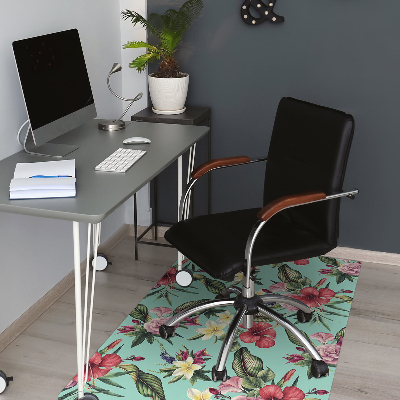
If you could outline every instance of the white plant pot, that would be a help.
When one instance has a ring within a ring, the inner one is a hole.
[[[157,78],[149,74],[149,90],[154,112],[160,114],[179,114],[185,112],[185,103],[187,95],[189,82],[189,76],[187,73],[186,76],[179,78]]]

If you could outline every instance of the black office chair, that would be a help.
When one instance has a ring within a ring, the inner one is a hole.
[[[297,317],[300,322],[311,321],[313,309],[298,300],[277,294],[254,295],[253,267],[323,255],[336,247],[339,230],[339,210],[341,197],[354,198],[358,190],[342,193],[342,186],[354,130],[354,121],[351,115],[336,110],[289,98],[282,98],[278,108],[267,158],[252,160],[248,157],[235,157],[210,161],[195,169],[180,205],[180,215],[185,216],[188,195],[194,183],[203,175],[215,169],[266,161],[264,188],[264,207],[202,216],[180,221],[166,232],[165,238],[188,258],[216,279],[232,281],[235,274],[241,271],[245,273],[242,288],[230,287],[214,300],[209,300],[188,309],[182,310],[160,327],[160,335],[166,339],[174,334],[174,326],[187,317],[210,308],[225,306],[235,306],[236,313],[228,329],[216,364],[212,370],[212,377],[214,381],[227,379],[225,364],[240,323],[247,329],[252,327],[254,315],[259,313],[272,319],[281,325],[298,339],[313,359],[311,370],[313,377],[326,376],[329,371],[327,365],[313,345],[297,327],[265,304],[276,302],[298,307]],[[229,298],[231,293],[236,294],[234,299]]]

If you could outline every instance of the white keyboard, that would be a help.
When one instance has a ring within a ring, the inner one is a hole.
[[[124,173],[147,152],[143,150],[135,150],[123,148],[120,148],[113,153],[98,165],[95,168],[96,171],[115,172]]]

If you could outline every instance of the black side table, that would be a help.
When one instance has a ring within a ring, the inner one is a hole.
[[[155,114],[150,106],[131,116],[131,121],[142,122],[163,123],[170,124],[193,125],[200,125],[205,122],[210,129],[208,135],[208,144],[207,148],[208,160],[211,160],[211,107],[187,107],[185,113],[174,115],[165,115]],[[137,245],[145,235],[148,232],[154,227],[154,238],[157,242],[158,237],[157,228],[160,223],[158,220],[157,207],[157,176],[153,181],[154,197],[153,218],[153,222],[139,237],[137,234],[137,203],[136,192],[134,196],[134,222],[135,244],[135,259],[138,260],[138,250]],[[208,174],[208,214],[211,214],[211,174]],[[174,247],[167,244],[156,242],[141,242],[144,244],[168,247]],[[194,204],[194,197],[192,194],[192,212],[193,214]]]

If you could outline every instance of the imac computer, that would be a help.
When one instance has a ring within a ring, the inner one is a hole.
[[[13,42],[13,49],[24,99],[30,124],[24,143],[24,148],[28,153],[58,157],[64,156],[78,147],[74,146],[48,142],[96,117],[96,110],[78,31],[74,29],[21,40]]]

